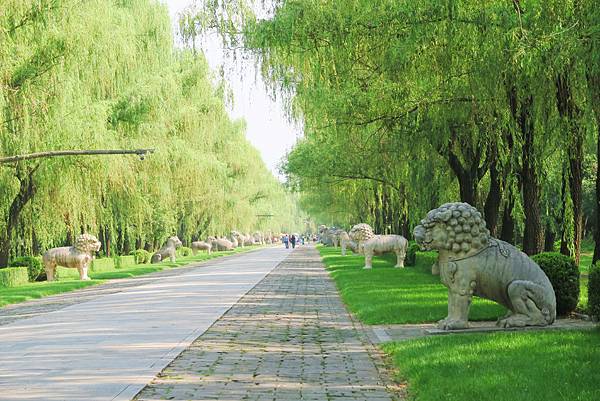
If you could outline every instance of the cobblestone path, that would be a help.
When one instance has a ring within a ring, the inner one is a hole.
[[[355,327],[340,298],[333,282],[326,272],[314,247],[303,247],[296,250],[166,368],[136,396],[137,401],[172,400],[360,400],[380,401],[398,399],[391,392],[380,358],[360,327]]]

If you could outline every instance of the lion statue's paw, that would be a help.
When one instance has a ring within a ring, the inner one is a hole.
[[[459,320],[447,318],[439,321],[438,322],[438,328],[442,330],[444,330],[465,329],[469,327],[468,322],[469,321],[463,320]]]

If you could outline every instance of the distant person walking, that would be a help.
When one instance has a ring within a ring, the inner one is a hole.
[[[287,234],[284,235],[282,240],[284,244],[286,249],[290,248],[289,247],[289,238]]]
[[[295,248],[296,242],[296,237],[293,233],[290,238],[290,243],[291,241],[292,248]]]

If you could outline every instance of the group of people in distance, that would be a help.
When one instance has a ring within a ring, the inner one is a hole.
[[[282,241],[286,248],[289,248],[291,244],[292,249],[295,248],[295,247],[297,243],[304,244],[304,238],[303,236],[299,236],[296,234],[284,234],[282,237]]]

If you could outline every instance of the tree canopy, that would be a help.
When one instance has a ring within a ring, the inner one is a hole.
[[[166,6],[155,0],[86,1],[84,7],[79,0],[6,0],[0,14],[0,154],[6,156],[51,150],[78,149],[121,149],[152,148],[156,151],[141,161],[135,156],[82,156],[24,161],[0,168],[0,266],[11,255],[39,252],[48,247],[71,241],[74,235],[84,232],[98,233],[107,253],[112,249],[122,253],[138,247],[153,247],[176,232],[184,242],[208,234],[223,234],[233,230],[291,230],[302,223],[293,195],[288,194],[263,163],[258,152],[245,138],[245,122],[231,120],[224,106],[226,87],[211,72],[203,55],[192,50],[176,48]]]

